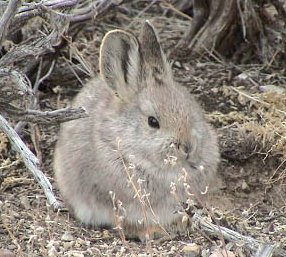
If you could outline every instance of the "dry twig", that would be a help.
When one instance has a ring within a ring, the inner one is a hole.
[[[10,0],[5,11],[2,16],[0,20],[0,45],[1,45],[5,38],[8,31],[9,26],[17,10],[18,5],[22,2],[19,0]]]
[[[49,204],[53,206],[53,208],[58,209],[60,206],[60,204],[56,199],[52,191],[52,186],[48,179],[47,178],[42,172],[39,168],[38,165],[39,165],[38,160],[36,157],[23,142],[16,132],[12,128],[4,117],[0,115],[0,128],[8,137],[13,146],[21,156],[26,166],[32,173],[35,178],[42,188],[48,200]]]
[[[11,106],[9,110],[4,110],[14,118],[27,122],[30,122],[40,124],[52,124],[64,122],[80,118],[88,117],[86,111],[82,107],[74,109],[69,107],[52,111],[29,110],[22,111],[18,109]]]
[[[15,84],[22,93],[25,94],[32,95],[33,93],[32,89],[31,88],[30,82],[26,75],[14,69],[8,68],[1,68],[0,71],[0,78],[9,77],[15,82]],[[2,86],[1,84],[1,80],[0,82],[0,86]],[[1,98],[1,93],[0,96]]]
[[[19,8],[19,12],[15,15],[15,19],[12,21],[12,25],[10,29],[12,34],[16,31],[26,23],[30,19],[34,17],[42,15],[48,11],[57,10],[62,10],[61,14],[67,17],[69,21],[73,23],[82,22],[88,20],[93,19],[105,13],[110,10],[114,7],[122,4],[128,0],[96,0],[92,1],[82,0],[47,0],[37,3],[33,2],[31,3],[25,3],[25,5]],[[69,10],[69,14],[64,14],[65,10]]]
[[[253,252],[256,253],[255,257],[263,257],[278,256],[282,256],[280,257],[286,256],[286,252],[284,250],[280,249],[278,245],[265,243],[257,240],[251,237],[242,235],[239,233],[230,229],[220,226],[215,225],[206,218],[201,216],[200,214],[196,213],[192,218],[196,227],[211,235],[218,236],[222,235],[225,239],[235,243],[238,245],[242,245],[242,244]]]

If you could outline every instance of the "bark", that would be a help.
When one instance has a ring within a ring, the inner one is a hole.
[[[205,217],[198,213],[195,213],[191,219],[195,225],[196,228],[208,234],[213,236],[222,237],[226,240],[233,242],[238,245],[242,245],[253,253],[253,256],[257,257],[286,256],[286,252],[282,248],[281,246],[260,241],[248,236],[245,236],[239,233],[228,228],[216,225],[211,222],[209,218]]]
[[[270,62],[278,49],[281,57],[283,58],[284,46],[286,42],[285,29],[283,25],[286,21],[286,7],[280,0],[273,0],[266,3],[262,2],[239,0],[193,0],[193,20],[188,31],[185,35],[178,43],[171,54],[171,57],[184,59],[202,55],[206,53],[211,55],[217,54],[221,57],[231,58],[235,62],[245,63],[252,59],[263,62]],[[278,15],[276,18],[272,10],[268,10],[270,4],[277,10]],[[281,41],[277,47],[277,40]]]
[[[219,48],[223,43],[226,38],[231,36],[231,32],[235,29],[236,24],[235,23],[237,17],[236,0],[218,0],[214,1],[208,0],[194,0],[193,11],[193,20],[189,30],[184,37],[178,44],[174,50],[173,55],[186,56],[185,49],[191,54],[195,54],[200,55],[206,51],[210,51],[211,52]],[[184,49],[184,53],[180,49]]]
[[[0,46],[6,37],[10,23],[11,23],[13,17],[14,17],[17,10],[17,8],[21,2],[20,0],[10,0],[10,1],[7,6],[7,8],[5,4],[0,5],[0,15],[2,12],[2,8],[3,10],[5,6],[6,8],[6,9],[3,13],[1,18],[0,19]]]
[[[52,191],[52,186],[48,179],[47,178],[39,168],[39,162],[37,158],[29,149],[23,142],[16,132],[14,130],[9,124],[7,120],[2,116],[0,114],[0,128],[8,137],[14,148],[15,148],[22,158],[26,166],[32,173],[38,183],[39,183],[43,190],[48,200],[49,204],[53,206],[57,210],[61,205],[59,201],[57,201]]]

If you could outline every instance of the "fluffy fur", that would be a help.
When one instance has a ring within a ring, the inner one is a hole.
[[[115,227],[113,204],[109,191],[115,192],[115,198],[120,200],[125,208],[123,224],[127,236],[138,236],[144,231],[159,225],[167,227],[177,222],[181,217],[177,212],[180,201],[186,201],[187,197],[183,183],[179,178],[182,174],[183,168],[187,173],[192,193],[200,194],[215,176],[219,157],[215,133],[206,122],[201,108],[185,88],[179,85],[174,81],[170,67],[162,51],[156,34],[151,24],[147,20],[144,25],[139,39],[129,33],[119,30],[110,31],[104,38],[101,46],[100,57],[100,68],[101,78],[92,79],[77,96],[73,103],[74,107],[81,106],[85,107],[90,117],[67,122],[62,124],[58,141],[55,152],[54,168],[58,185],[62,195],[73,210],[77,218],[84,223],[99,226],[108,226]],[[146,207],[146,215],[144,220],[142,204],[135,196],[135,192],[128,178],[126,169],[131,163],[135,168],[129,171],[135,184],[140,180],[141,194],[146,192],[152,208]],[[158,120],[160,128],[149,127],[148,120],[150,116],[154,117]],[[176,185],[178,199],[172,195],[170,185],[173,181]],[[176,160],[174,164],[165,160],[174,156]]]

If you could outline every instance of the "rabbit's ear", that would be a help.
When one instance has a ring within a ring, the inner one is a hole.
[[[166,58],[161,48],[158,37],[152,24],[147,20],[146,20],[141,31],[140,37],[139,40],[141,45],[141,49],[142,55],[145,61],[145,64],[150,68],[156,73],[160,72],[161,73],[166,72],[169,68],[167,63]]]
[[[109,87],[119,95],[121,99],[132,97],[137,90],[137,86],[139,85],[138,81],[141,76],[141,61],[139,49],[139,43],[137,39],[131,34],[121,30],[114,30],[106,34],[101,45],[100,52],[100,73],[102,77]]]

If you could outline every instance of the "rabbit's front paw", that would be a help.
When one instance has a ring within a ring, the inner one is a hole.
[[[141,242],[145,242],[149,240],[162,240],[164,237],[164,240],[162,241],[168,240],[172,240],[174,237],[170,234],[162,227],[158,225],[153,225],[155,226],[150,226],[146,228],[139,230],[137,235]]]

